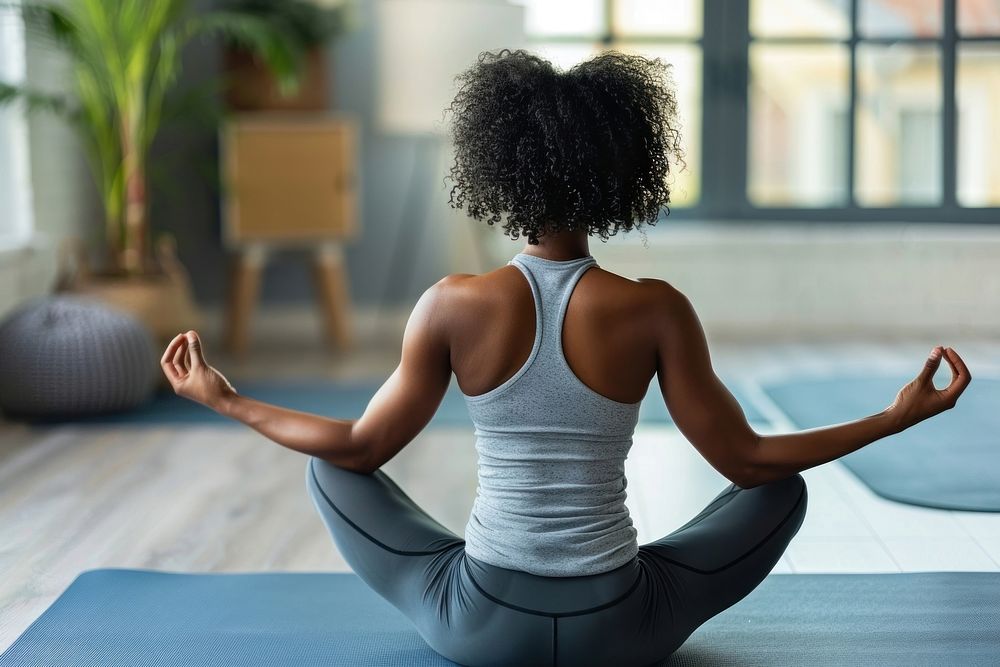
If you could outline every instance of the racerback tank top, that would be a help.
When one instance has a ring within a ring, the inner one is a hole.
[[[586,270],[598,264],[591,255],[561,262],[519,253],[507,263],[520,269],[529,283],[535,304],[535,340],[527,361],[512,377],[488,392],[474,396],[463,395],[475,428],[478,468],[477,494],[465,531],[467,555],[492,565],[544,576],[579,576],[601,573],[622,566],[638,554],[637,533],[625,504],[627,481],[623,470],[638,419],[640,403],[622,403],[603,396],[585,385],[572,371],[562,352],[562,325],[571,293]]]

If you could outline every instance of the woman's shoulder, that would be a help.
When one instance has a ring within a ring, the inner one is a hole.
[[[623,296],[627,296],[632,303],[644,308],[652,306],[663,307],[676,306],[687,300],[685,295],[673,285],[665,280],[657,278],[631,278],[604,270],[603,273],[607,287]]]
[[[651,299],[666,306],[673,305],[678,305],[687,300],[686,296],[677,288],[667,281],[657,278],[639,278],[634,281],[641,286],[641,290],[647,298]]]
[[[454,324],[463,323],[471,323],[492,317],[495,313],[522,301],[531,300],[530,290],[516,274],[520,273],[514,266],[505,266],[482,274],[460,273],[449,274],[440,279],[431,289],[437,293],[436,304],[441,314]]]

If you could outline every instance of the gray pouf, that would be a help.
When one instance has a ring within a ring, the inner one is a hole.
[[[39,419],[63,419],[132,408],[147,400],[154,389],[158,371],[157,356],[151,334],[137,319],[92,299],[62,295],[37,298],[18,307],[0,323],[0,410],[8,416]]]

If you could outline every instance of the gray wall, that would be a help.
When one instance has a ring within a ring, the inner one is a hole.
[[[360,123],[360,235],[346,250],[353,297],[357,305],[400,304],[414,301],[424,289],[449,271],[448,248],[440,220],[430,219],[418,245],[404,237],[405,256],[413,263],[412,271],[392,260],[400,230],[420,222],[414,211],[424,211],[434,182],[428,170],[434,156],[425,149],[418,153],[416,139],[381,136],[372,129],[372,117],[376,103],[376,27],[373,18],[373,2],[360,0],[361,15],[359,29],[340,38],[330,50],[332,109],[356,114]],[[167,126],[154,149],[159,191],[153,205],[154,228],[176,233],[182,260],[192,274],[197,299],[204,304],[219,303],[225,296],[228,256],[221,243],[217,168],[218,150],[215,130],[209,122]],[[305,256],[288,250],[277,255],[267,269],[262,288],[262,301],[270,303],[305,302],[314,297]],[[178,89],[210,85],[219,72],[220,46],[206,41],[192,45],[186,56],[185,74]],[[410,186],[415,165],[420,186],[413,197]],[[391,270],[403,275],[387,284]]]

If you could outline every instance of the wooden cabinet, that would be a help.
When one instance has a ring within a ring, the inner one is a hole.
[[[258,294],[260,278],[270,250],[275,248],[302,247],[312,251],[317,292],[331,343],[340,349],[353,344],[348,283],[342,246],[359,234],[357,215],[358,186],[357,120],[341,114],[265,113],[238,114],[224,124],[220,144],[224,174],[223,219],[223,241],[235,253],[226,326],[227,342],[232,352],[242,354],[248,345],[250,323]]]

